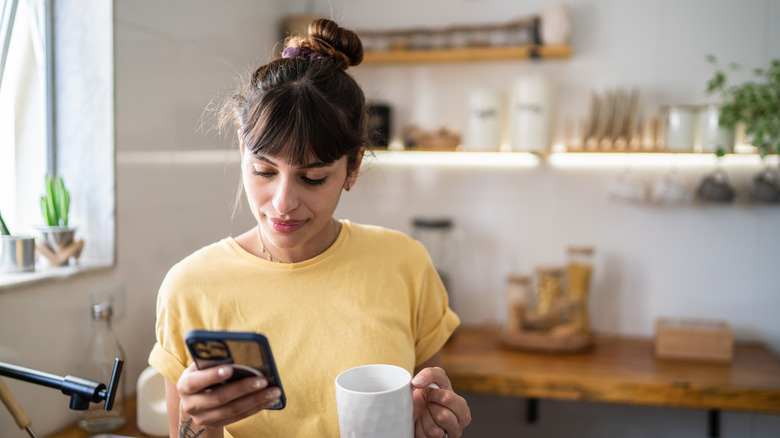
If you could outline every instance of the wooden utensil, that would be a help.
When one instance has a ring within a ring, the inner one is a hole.
[[[615,94],[610,90],[606,90],[601,107],[601,112],[599,118],[599,126],[597,134],[597,138],[599,139],[599,146],[601,150],[611,150],[612,142],[609,135],[613,121],[615,102]]]
[[[32,428],[30,419],[18,403],[13,395],[5,384],[1,377],[0,379],[0,399],[13,418],[19,428],[25,430],[33,438],[38,438],[32,429]]]

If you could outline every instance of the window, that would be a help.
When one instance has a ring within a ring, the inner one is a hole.
[[[47,171],[61,175],[71,193],[70,225],[77,227],[77,238],[85,241],[78,268],[66,270],[72,272],[95,266],[112,266],[115,258],[113,47],[113,2],[98,0],[0,0],[3,18],[0,35],[0,49],[6,62],[1,64],[0,89],[0,211],[13,234],[34,234],[33,227],[43,222],[39,204],[44,188],[44,176]],[[70,275],[56,270],[39,268],[43,263],[36,263],[36,272],[30,275],[0,275],[0,287],[36,280],[41,277]]]
[[[45,173],[47,149],[46,129],[40,129],[46,126],[45,59],[43,42],[41,1],[4,0],[2,11],[2,50],[0,78],[0,188],[0,211],[13,234],[26,234],[28,226],[40,219],[38,195],[33,190],[39,177]]]

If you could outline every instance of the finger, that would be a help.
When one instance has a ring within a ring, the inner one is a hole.
[[[449,390],[429,390],[426,398],[429,403],[428,407],[437,423],[445,426],[446,430],[451,430],[451,426],[455,426],[461,429],[466,427],[471,421],[471,416],[469,407],[465,399],[454,392]],[[441,413],[436,409],[440,408],[448,412]],[[441,417],[436,416],[441,414]]]
[[[443,437],[446,432],[444,428],[437,424],[432,415],[430,409],[428,409],[422,414],[420,419],[420,423],[422,423],[422,428],[424,432],[424,436],[429,437]]]
[[[427,409],[428,403],[426,396],[427,389],[419,389],[415,388],[413,392],[413,417],[415,421],[420,418],[420,415]]]
[[[450,436],[456,436],[454,432],[458,431],[457,436],[461,428],[458,418],[452,410],[437,404],[431,403],[428,408],[428,413],[433,422],[442,430],[448,432]],[[431,430],[435,430],[437,429],[431,426]]]
[[[233,375],[233,369],[231,365],[225,365],[199,370],[190,365],[185,371],[179,379],[177,383],[177,389],[180,394],[194,394],[202,391],[214,385],[225,381]]]
[[[214,409],[205,411],[194,417],[199,424],[215,427],[222,427],[248,417],[260,411],[271,407],[278,403],[281,395],[281,390],[277,387],[272,387],[249,394]]]
[[[422,425],[421,421],[417,420],[416,422],[415,420],[415,438],[426,438],[426,435]]]
[[[451,389],[451,385],[446,373],[442,368],[436,367],[431,367],[421,370],[412,380],[412,385],[416,388],[426,388],[428,385],[435,384],[439,387],[445,389]]]
[[[260,391],[268,386],[268,381],[263,377],[257,377],[255,378],[248,378],[227,384],[216,386],[194,394],[180,393],[180,399],[181,409],[188,414],[195,417],[202,418],[202,413],[212,411],[219,412],[219,408],[229,404],[249,394]]]

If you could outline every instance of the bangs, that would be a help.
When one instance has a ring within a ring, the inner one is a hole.
[[[350,152],[350,145],[360,141],[344,123],[345,118],[340,109],[329,102],[314,90],[295,81],[267,91],[252,111],[245,129],[245,145],[254,155],[263,155],[285,159],[289,164],[300,166],[308,165],[313,160],[330,164]]]

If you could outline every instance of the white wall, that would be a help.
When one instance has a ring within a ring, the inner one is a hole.
[[[566,244],[592,243],[598,251],[593,303],[596,330],[650,336],[656,316],[669,315],[726,318],[741,338],[759,338],[780,351],[780,322],[771,310],[780,305],[780,281],[772,271],[780,246],[780,208],[750,205],[743,197],[732,207],[694,205],[670,208],[615,203],[607,198],[608,183],[626,169],[622,165],[587,168],[560,168],[544,163],[536,169],[439,169],[383,167],[364,173],[362,189],[346,197],[338,212],[343,216],[409,230],[409,218],[422,214],[451,215],[470,237],[463,269],[452,290],[466,323],[480,323],[504,319],[504,279],[510,270],[530,272],[536,264],[564,261]],[[591,91],[639,86],[644,114],[656,113],[663,104],[698,104],[715,101],[703,92],[714,70],[704,57],[712,53],[724,62],[740,62],[750,71],[780,56],[780,32],[770,25],[780,20],[780,4],[769,1],[571,1],[574,26],[572,41],[574,55],[570,59],[533,62],[498,62],[400,66],[361,66],[355,70],[368,95],[390,103],[397,112],[398,126],[427,120],[429,131],[443,125],[462,132],[466,95],[473,86],[490,87],[506,93],[513,78],[521,73],[541,71],[554,78],[560,91],[559,119],[584,117]],[[500,22],[537,12],[547,2],[475,1],[426,1],[417,15],[408,13],[416,1],[318,3],[320,13],[331,12],[348,26],[393,28],[424,24],[432,26],[456,22]],[[631,170],[649,184],[670,171],[671,166],[638,164]],[[733,166],[726,169],[742,193],[758,166]],[[678,168],[692,188],[712,166],[696,166]]]
[[[345,195],[337,213],[341,217],[408,230],[410,217],[420,214],[452,215],[472,242],[452,292],[457,308],[467,323],[502,320],[504,279],[509,270],[530,270],[535,264],[560,261],[568,243],[592,243],[597,249],[593,323],[601,331],[650,336],[654,317],[669,314],[725,318],[741,337],[764,340],[780,353],[780,325],[772,310],[780,307],[780,281],[772,272],[780,246],[780,209],[739,204],[726,207],[698,206],[663,208],[612,203],[606,197],[606,185],[622,168],[561,169],[545,165],[532,169],[444,169],[369,167],[354,190]],[[87,307],[90,293],[121,282],[125,288],[117,293],[121,308],[115,326],[128,355],[128,376],[132,384],[144,366],[152,342],[156,290],[168,267],[193,250],[252,225],[246,209],[231,219],[232,202],[237,183],[237,163],[211,150],[229,150],[231,141],[217,136],[204,109],[235,87],[235,77],[269,57],[283,14],[302,11],[305,2],[234,0],[228,2],[119,0],[115,2],[117,195],[117,268],[102,273],[0,293],[0,360],[62,374],[74,373],[77,354],[88,332]],[[459,128],[465,94],[470,87],[485,84],[503,88],[519,72],[541,70],[550,74],[560,86],[562,114],[582,117],[591,88],[640,86],[648,110],[664,103],[704,103],[703,87],[712,70],[703,60],[707,53],[754,67],[780,56],[780,31],[770,25],[780,21],[780,5],[773,1],[646,0],[638,1],[572,0],[574,15],[573,57],[567,60],[394,67],[361,66],[354,71],[369,95],[392,102],[401,120],[419,120]],[[523,424],[523,400],[469,395],[476,418],[468,436],[706,436],[706,415],[704,411],[543,401],[538,425]],[[536,12],[546,2],[501,0],[357,1],[318,0],[313,7],[357,28],[499,21]],[[62,394],[11,381],[7,382],[43,435],[75,419]],[[768,437],[780,430],[780,416],[728,412],[723,415],[723,436]],[[22,438],[8,415],[0,413],[2,437]],[[736,184],[743,186],[755,167],[728,168]],[[664,166],[634,169],[648,181],[667,171]],[[685,168],[692,184],[709,168]],[[418,96],[433,107],[416,104]]]

